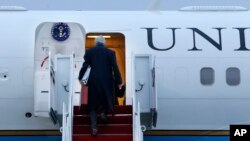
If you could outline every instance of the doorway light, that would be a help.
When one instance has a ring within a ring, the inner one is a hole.
[[[87,38],[94,38],[98,37],[98,35],[88,35]],[[102,37],[106,38],[110,38],[112,37],[108,35],[106,35]]]

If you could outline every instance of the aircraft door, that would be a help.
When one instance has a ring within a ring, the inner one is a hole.
[[[35,46],[34,53],[34,71],[35,75],[34,82],[34,116],[40,116],[49,117],[49,113],[51,109],[56,110],[58,114],[62,114],[62,101],[66,101],[67,97],[65,93],[70,89],[68,86],[72,87],[73,101],[74,105],[80,105],[80,85],[78,81],[78,74],[83,62],[83,55],[85,51],[84,47],[85,43],[85,30],[80,24],[76,23],[52,22],[44,22],[39,25],[36,30]]]

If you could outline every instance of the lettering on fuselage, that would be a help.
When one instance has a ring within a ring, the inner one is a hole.
[[[212,29],[217,31],[218,33],[218,38],[220,39],[215,39],[209,36],[205,33],[199,29],[194,27],[188,27],[190,28],[185,28],[191,31],[191,35],[193,36],[193,46],[187,51],[202,51],[202,48],[199,48],[196,44],[197,40],[196,42],[197,35],[201,36],[202,37],[214,46],[217,50],[222,51],[223,47],[222,40],[222,31],[226,29],[225,27],[220,27],[212,28]],[[172,44],[169,46],[162,48],[160,48],[154,45],[153,35],[155,34],[154,31],[157,32],[158,28],[154,27],[144,27],[140,29],[142,29],[146,30],[147,36],[147,42],[149,47],[155,50],[160,51],[166,51],[171,49],[174,48],[174,47],[176,43],[176,31],[182,29],[180,28],[174,27],[170,28],[166,28],[166,30],[171,30],[172,34]],[[235,47],[237,48],[233,50],[235,51],[250,51],[250,48],[249,50],[246,46],[245,38],[246,40],[245,34],[245,30],[250,29],[250,28],[231,28],[234,30],[238,30],[239,34],[238,33],[239,39],[239,46],[241,47]]]

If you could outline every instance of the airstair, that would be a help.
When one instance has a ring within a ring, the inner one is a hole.
[[[115,114],[113,115],[108,114],[108,124],[103,123],[102,121],[98,120],[98,135],[93,137],[90,133],[91,130],[90,125],[90,121],[88,116],[86,113],[86,109],[85,105],[80,107],[76,106],[75,108],[74,106],[73,136],[73,141],[109,141],[113,140],[126,141],[132,141],[133,132],[132,111],[132,106],[115,106],[114,110]]]
[[[146,76],[135,74],[138,73],[143,74],[142,70],[143,70],[151,63],[144,63],[150,60],[150,56],[147,55],[145,56],[138,55],[134,57],[135,61],[135,66],[137,66],[132,76],[135,77],[133,87],[134,90],[132,98],[132,105],[115,106],[114,111],[115,115],[108,115],[108,125],[98,120],[98,136],[91,136],[90,120],[87,114],[86,105],[80,105],[80,103],[74,103],[74,95],[79,95],[80,92],[73,91],[75,87],[74,74],[74,58],[73,54],[71,55],[63,55],[59,54],[54,56],[54,67],[49,67],[49,73],[45,73],[50,81],[50,85],[47,86],[48,92],[53,89],[54,94],[47,98],[51,103],[49,113],[47,110],[47,115],[49,115],[55,125],[59,125],[62,136],[62,141],[106,141],[110,140],[129,141],[143,141],[143,131],[147,130],[151,130],[156,124],[157,118],[157,109],[155,73],[155,67],[152,68],[145,72],[145,74],[148,74],[148,78],[144,77]],[[144,99],[144,94],[149,94],[145,96],[146,97],[153,95],[154,102],[149,102],[148,105],[142,104],[145,107],[141,107],[141,102],[145,101]],[[41,113],[37,112],[38,116],[46,116],[46,111]],[[142,66],[138,68],[139,64],[147,64],[146,66]],[[146,81],[139,78],[147,79]],[[48,59],[53,58],[49,56]],[[149,84],[146,82],[150,82]]]
[[[152,129],[156,126],[157,120],[157,98],[156,75],[155,59],[150,55],[136,55],[133,57],[134,61],[135,70],[131,76],[135,78],[133,83],[133,87],[134,91],[132,97],[132,105],[115,106],[114,111],[115,115],[108,115],[108,124],[103,123],[98,117],[98,136],[91,136],[90,120],[87,114],[86,107],[85,105],[77,106],[73,106],[73,111],[72,115],[67,115],[65,119],[68,122],[72,122],[72,127],[62,128],[68,131],[67,128],[72,130],[72,134],[62,132],[69,137],[64,136],[63,141],[71,141],[70,138],[74,141],[108,141],[112,140],[127,141],[143,141],[143,131]],[[151,101],[148,102],[148,106],[144,104],[144,108],[143,110],[140,104],[144,98],[143,94],[146,93],[145,97],[150,97]],[[67,116],[71,118],[74,121],[67,120]],[[147,82],[143,82],[142,78],[147,80]],[[143,70],[147,70],[144,73]],[[63,124],[67,126],[67,123]],[[140,75],[137,74],[140,73]]]
[[[86,106],[80,104],[80,86],[77,77],[82,64],[82,60],[78,59],[84,55],[75,53],[74,51],[79,50],[80,46],[76,46],[75,48],[68,48],[71,44],[80,45],[84,44],[83,38],[73,39],[63,44],[52,44],[51,38],[45,39],[42,33],[37,39],[35,56],[38,57],[35,59],[34,96],[34,115],[38,117],[44,117],[51,118],[51,120],[60,130],[62,134],[62,141],[106,141],[110,140],[127,141],[143,141],[143,131],[152,129],[156,126],[157,116],[157,95],[154,59],[151,55],[141,55],[143,54],[132,55],[132,64],[131,83],[131,87],[129,93],[131,93],[132,100],[131,105],[115,106],[114,115],[108,115],[108,125],[98,120],[98,135],[93,137],[90,133],[91,130],[89,118],[86,112]],[[44,23],[38,32],[47,33],[53,23]],[[69,24],[76,28],[80,28],[80,26],[74,23]]]

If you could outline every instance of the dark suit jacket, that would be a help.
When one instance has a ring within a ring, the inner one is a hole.
[[[114,78],[118,84],[122,84],[121,76],[117,65],[116,60],[115,52],[108,49],[103,45],[102,44],[98,44],[98,45],[86,51],[84,58],[85,61],[79,73],[79,75],[78,79],[81,80],[89,64],[91,66],[91,70],[88,82],[88,109],[91,110],[96,110],[99,106],[103,106],[106,109],[112,109],[114,104]]]

